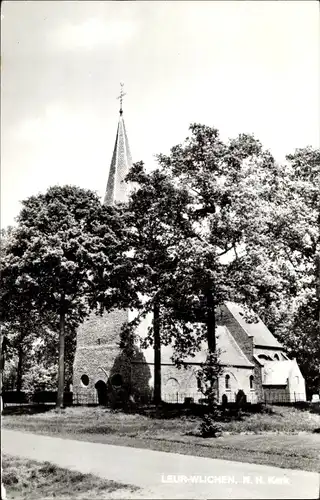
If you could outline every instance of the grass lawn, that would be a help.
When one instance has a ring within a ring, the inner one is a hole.
[[[6,489],[8,499],[24,500],[35,499],[48,500],[53,498],[57,499],[74,500],[87,499],[89,498],[94,500],[110,498],[115,494],[119,495],[123,498],[129,498],[131,493],[140,489],[134,486],[128,486],[112,481],[108,481],[89,474],[83,474],[58,467],[48,462],[38,462],[31,460],[15,457],[8,455],[4,455],[2,463],[3,471],[3,475],[2,479]]]
[[[163,419],[152,418],[136,414],[115,413],[103,408],[74,407],[66,409],[60,414],[53,410],[29,415],[5,414],[3,418],[3,427],[13,429],[74,439],[172,452],[216,458],[271,465],[281,467],[314,471],[320,471],[320,415],[288,407],[273,407],[272,412],[266,413],[246,415],[241,419],[222,422],[223,434],[218,438],[202,438],[193,434],[199,423],[199,419],[190,417]],[[4,413],[10,413],[9,408]]]

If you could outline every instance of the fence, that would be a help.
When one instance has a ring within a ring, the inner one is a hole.
[[[275,390],[271,391],[265,391],[262,397],[257,393],[253,392],[245,395],[246,403],[253,404],[261,403],[276,404],[288,404],[301,403],[306,401],[306,397],[304,393],[289,393],[285,391],[278,391]],[[172,393],[162,393],[162,400],[167,403],[178,404],[182,404],[186,402],[200,404],[206,404],[207,401],[201,393],[197,392],[176,392]],[[237,402],[237,392],[226,392],[220,395],[219,401],[226,404],[230,403],[232,404]]]
[[[29,393],[21,391],[3,391],[2,396],[3,401],[4,405],[10,405],[43,404],[55,404],[57,399],[57,391],[37,391],[33,393]],[[72,405],[72,392],[64,392],[64,405]]]
[[[3,391],[3,404],[8,405],[41,404],[55,403],[57,396],[56,391],[40,391],[32,394],[28,393],[13,391]],[[262,399],[256,393],[246,394],[246,402],[250,404],[262,403],[269,404],[303,404],[306,400],[304,393],[289,393],[285,391],[265,390]],[[206,398],[199,392],[162,392],[162,398],[163,402],[173,404],[189,404],[193,403],[203,405],[207,404]],[[64,404],[69,405],[98,405],[99,401],[96,391],[84,393],[70,392],[64,394]],[[220,396],[219,401],[226,404],[233,404],[237,402],[237,392],[226,392]],[[139,405],[143,405],[152,403],[152,392],[150,395],[142,398],[134,398],[135,403]]]
[[[302,403],[306,401],[306,397],[305,393],[289,392],[284,390],[266,389],[264,391],[264,403],[277,404]]]
[[[87,394],[82,393],[78,393],[74,392],[73,395],[73,405],[97,405],[99,404],[98,399],[98,397],[96,393],[85,393]]]
[[[178,404],[188,403],[205,404],[207,403],[207,398],[199,392],[177,392],[173,393],[162,393],[162,400],[167,403]],[[225,395],[227,399],[224,398],[225,402],[230,403],[237,403],[237,393],[230,392]],[[258,398],[256,394],[252,394],[246,395],[246,402],[254,404],[258,402]],[[221,396],[219,400],[221,403]]]

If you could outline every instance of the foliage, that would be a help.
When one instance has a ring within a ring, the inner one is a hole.
[[[53,365],[47,367],[42,364],[37,363],[30,367],[25,376],[23,389],[26,391],[32,393],[39,390],[48,390],[55,391],[57,388],[57,364]]]
[[[280,336],[292,356],[297,357],[299,364],[306,379],[309,393],[320,391],[320,267],[319,263],[320,251],[320,151],[307,147],[287,156],[287,163],[278,171],[276,180],[270,188],[273,201],[268,236],[270,244],[264,246],[265,258],[278,263],[279,281],[281,285],[280,302],[273,301],[269,304],[258,304],[260,313],[262,317],[276,334]],[[291,286],[283,286],[283,278],[290,275]]]
[[[220,353],[218,349],[213,353],[208,354],[206,362],[201,368],[198,373],[198,380],[199,388],[202,393],[208,400],[211,412],[217,412],[217,382],[223,371],[222,367],[219,363],[219,357]],[[211,381],[215,381],[214,385]]]
[[[199,426],[199,435],[204,438],[217,437],[217,435],[221,434],[222,430],[222,426],[218,423],[217,424],[218,417],[215,412],[214,414],[210,413],[211,414],[206,414],[203,416]]]
[[[127,220],[135,262],[134,277],[138,289],[146,296],[140,303],[140,317],[152,310],[156,299],[161,305],[161,345],[173,345],[174,350],[173,361],[180,367],[186,356],[193,356],[203,341],[207,341],[209,358],[207,364],[217,364],[210,355],[216,353],[215,330],[216,326],[215,309],[224,301],[233,300],[251,305],[280,302],[282,289],[292,287],[293,279],[285,263],[280,262],[287,272],[280,273],[277,262],[265,259],[263,243],[269,244],[268,232],[272,216],[270,208],[270,186],[277,177],[277,167],[272,156],[255,138],[244,134],[226,143],[222,142],[216,129],[196,124],[190,126],[191,134],[182,145],[173,147],[169,155],[158,155],[159,168],[147,173],[142,163],[136,164],[127,179],[137,185],[130,199]],[[154,345],[154,329],[151,328],[142,345]],[[133,330],[139,318],[130,324]],[[213,384],[212,373],[206,376]]]
[[[99,199],[93,192],[72,186],[56,186],[49,189],[46,193],[31,197],[24,201],[22,209],[17,220],[18,224],[11,232],[2,264],[2,287],[1,296],[4,306],[1,311],[1,322],[19,321],[23,326],[26,314],[32,314],[38,318],[40,323],[53,332],[59,332],[59,350],[58,405],[62,406],[64,383],[64,365],[65,331],[73,332],[94,307],[113,308],[119,299],[119,289],[122,285],[122,296],[126,290],[126,280],[116,281],[113,273],[116,268],[118,278],[121,271],[122,257],[122,246],[120,213],[114,208],[101,206]]]

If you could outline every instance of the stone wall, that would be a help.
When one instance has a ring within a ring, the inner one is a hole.
[[[124,322],[128,321],[128,311],[115,311],[101,316],[91,315],[87,321],[79,328],[74,366],[73,390],[74,394],[74,401],[84,404],[98,402],[97,396],[96,383],[102,380],[107,386],[109,378],[116,374],[120,374],[127,389],[134,394],[135,398],[150,398],[153,387],[153,370],[152,355],[145,358],[143,352],[136,347],[134,356],[130,359],[121,352],[119,346],[121,328]],[[254,402],[263,400],[262,378],[261,366],[254,357],[253,338],[248,336],[226,308],[222,307],[218,323],[227,327],[244,353],[253,364],[255,368],[233,367],[224,367],[224,372],[219,381],[219,400],[221,401],[223,394],[227,395],[229,401],[234,400],[237,392],[242,389],[247,396],[248,401]],[[185,397],[193,397],[195,401],[204,397],[198,389],[196,373],[200,366],[190,364],[187,369],[179,369],[170,363],[164,363],[162,367],[162,395],[164,400],[183,402]],[[225,390],[225,374],[230,374],[231,389]],[[89,381],[85,386],[80,378],[84,375],[88,375]],[[250,375],[254,377],[254,388],[250,388]]]
[[[97,396],[96,383],[101,381],[107,384],[110,377],[116,374],[120,374],[127,387],[132,386],[133,392],[142,391],[143,393],[149,390],[150,371],[146,364],[142,353],[136,348],[132,360],[129,360],[120,350],[119,344],[120,340],[120,332],[123,324],[128,321],[128,312],[117,310],[100,316],[93,314],[81,325],[77,333],[77,343],[74,363],[73,378],[73,385],[74,401],[81,403],[97,403]],[[140,362],[139,366],[132,372],[131,365],[131,361]],[[82,380],[82,376],[87,376],[88,380],[86,386]]]
[[[262,382],[262,367],[260,363],[255,359],[253,361],[254,365],[254,374],[253,372],[254,378],[254,384],[258,402],[263,402],[264,400],[264,396]]]
[[[179,369],[173,365],[164,365],[162,368],[162,397],[164,401],[171,402],[176,402],[183,403],[186,397],[192,397],[196,403],[205,396],[198,390],[197,378],[196,374],[200,367],[196,365],[190,365],[185,369]],[[254,368],[234,367],[223,367],[223,373],[219,379],[218,395],[220,403],[224,394],[227,396],[229,403],[234,401],[239,390],[243,390],[247,397],[247,402],[255,403],[262,400],[262,395],[261,378],[256,378],[255,372]],[[230,388],[226,390],[225,381],[225,375],[230,375]],[[250,388],[250,376],[254,376],[253,383],[253,389]],[[150,365],[151,373],[153,372],[153,365]]]

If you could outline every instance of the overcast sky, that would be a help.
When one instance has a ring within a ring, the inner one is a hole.
[[[190,1],[130,2],[56,1],[2,1],[1,30],[1,226],[12,224],[20,208],[19,201],[52,185],[69,183],[95,190],[102,197],[106,186],[118,119],[120,81],[125,82],[124,116],[134,162],[141,160],[152,166],[154,154],[168,151],[174,145],[185,139],[191,121],[217,127],[225,139],[243,132],[253,133],[280,161],[297,147],[319,146],[319,14],[317,1]]]

